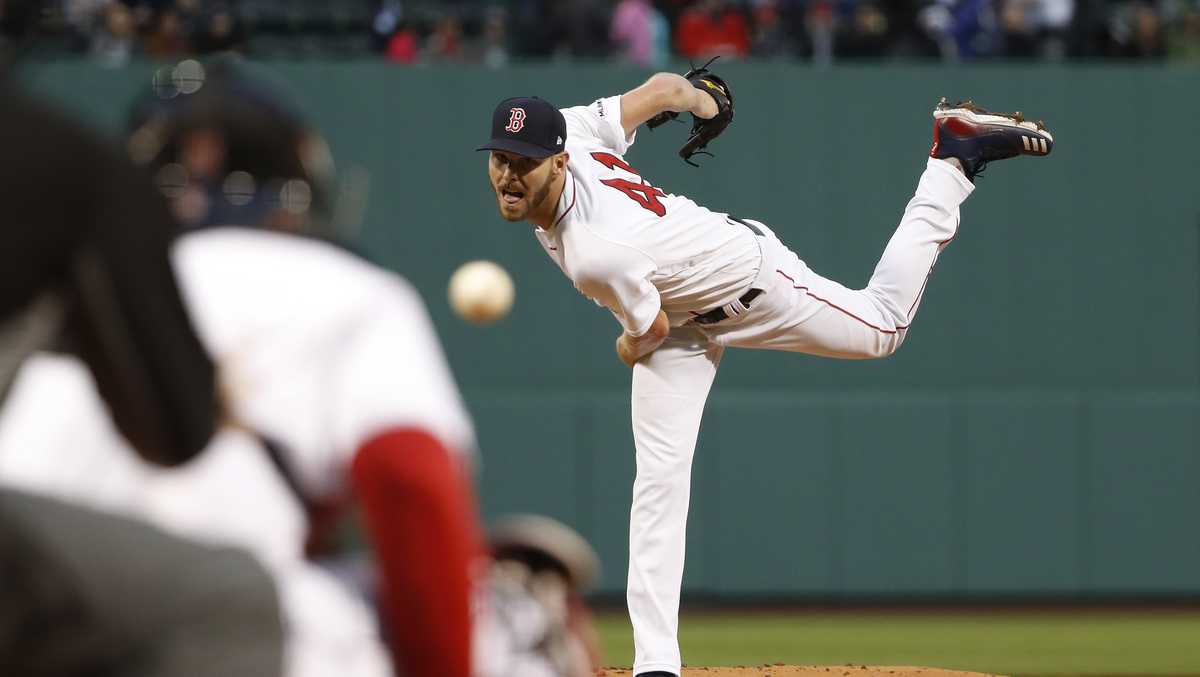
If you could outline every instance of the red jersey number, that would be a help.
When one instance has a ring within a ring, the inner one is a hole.
[[[615,178],[601,180],[601,183],[620,191],[636,202],[643,208],[661,217],[666,215],[666,208],[657,198],[665,197],[665,193],[644,180],[637,182]],[[619,158],[611,154],[602,152],[592,152],[591,156],[609,169],[619,168],[641,178],[636,170]]]

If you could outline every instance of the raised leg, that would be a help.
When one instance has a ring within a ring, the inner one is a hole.
[[[930,159],[915,191],[866,288],[853,290],[814,272],[770,233],[764,243],[764,270],[757,283],[767,291],[739,323],[713,325],[709,331],[715,341],[723,345],[796,351],[831,357],[857,359],[889,356],[901,345],[923,297],[928,279],[941,250],[955,237],[959,222],[959,206],[974,188],[960,171],[944,160]]]

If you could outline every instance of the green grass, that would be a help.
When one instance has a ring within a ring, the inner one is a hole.
[[[1052,611],[944,612],[813,612],[711,613],[687,615],[681,621],[681,642],[685,663],[694,666],[751,665],[770,663],[837,665],[846,663],[929,666],[1030,677],[1077,675],[1200,675],[1200,612],[1194,611]],[[607,665],[628,667],[632,659],[632,640],[627,615],[615,612],[600,614],[597,619]]]

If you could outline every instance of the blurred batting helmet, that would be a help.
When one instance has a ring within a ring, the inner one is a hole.
[[[204,65],[190,59],[157,72],[152,93],[135,102],[130,117],[129,152],[134,161],[150,168],[161,191],[172,200],[177,217],[186,228],[222,225],[253,225],[312,234],[330,234],[333,163],[327,144],[273,83],[249,73],[248,67],[229,60]]]

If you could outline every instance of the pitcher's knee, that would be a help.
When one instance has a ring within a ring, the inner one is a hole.
[[[648,458],[649,454],[639,454],[636,471],[636,479],[638,483],[650,487],[669,487],[688,482],[691,470],[691,460],[690,455],[681,455],[677,458],[668,458],[664,457]]]
[[[656,464],[649,466],[640,463],[636,476],[639,482],[647,485],[662,486],[672,486],[680,483],[682,477],[684,482],[690,477],[690,462],[682,463]]]
[[[890,356],[898,351],[904,340],[898,334],[882,342],[877,355],[878,358],[885,358]]]
[[[904,336],[899,331],[893,336],[889,336],[887,341],[881,341],[880,351],[876,357],[881,358],[891,358],[904,342]],[[901,329],[900,331],[905,331]]]
[[[881,359],[893,355],[899,348],[903,342],[902,329],[893,333],[881,331],[873,340],[865,342],[854,352],[853,357],[859,359]]]

